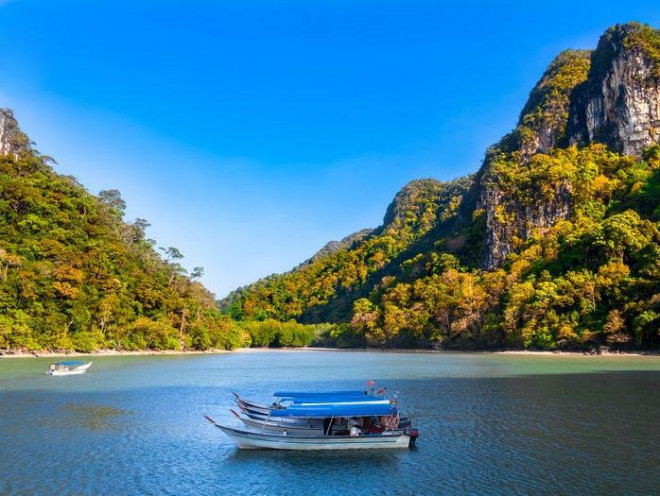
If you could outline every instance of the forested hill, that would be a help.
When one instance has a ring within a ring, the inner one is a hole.
[[[400,192],[389,207],[382,226],[318,254],[289,273],[275,275],[238,290],[220,303],[223,310],[237,319],[295,318],[303,322],[338,322],[328,339],[337,345],[401,347],[455,347],[576,348],[603,345],[618,347],[657,347],[660,341],[660,54],[660,31],[645,25],[632,23],[608,28],[593,51],[568,50],[558,55],[533,89],[514,130],[487,151],[483,164],[474,176],[446,183],[430,180],[413,181]]]
[[[0,348],[70,350],[89,351],[99,348],[134,349],[227,348],[243,344],[246,337],[217,310],[213,296],[196,279],[202,271],[198,268],[189,277],[179,263],[182,256],[176,248],[166,249],[162,257],[154,248],[154,242],[145,238],[144,229],[149,225],[142,218],[128,224],[122,220],[125,205],[118,191],[109,189],[95,196],[86,191],[74,178],[56,174],[51,167],[52,160],[33,149],[27,136],[21,132],[11,111],[0,109]]]

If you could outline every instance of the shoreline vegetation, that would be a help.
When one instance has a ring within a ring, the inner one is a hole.
[[[629,357],[652,356],[659,357],[660,353],[656,350],[649,350],[609,351],[603,350],[599,352],[594,350],[589,351],[531,350],[471,350],[397,349],[365,348],[296,347],[271,348],[267,347],[254,347],[250,348],[239,348],[231,350],[221,349],[195,350],[120,350],[105,349],[92,352],[56,351],[0,350],[0,359],[7,358],[50,358],[83,357],[130,356],[166,356],[189,355],[216,355],[234,353],[290,352],[320,351],[333,352],[355,352],[394,353],[447,354],[482,354],[536,356],[562,356]]]

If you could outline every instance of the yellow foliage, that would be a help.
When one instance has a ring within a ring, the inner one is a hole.
[[[593,181],[593,187],[596,194],[603,196],[609,195],[611,191],[611,182],[606,175],[600,174]]]
[[[63,282],[57,281],[53,283],[54,289],[61,295],[67,298],[72,299],[76,299],[80,293],[80,289],[74,287],[68,282]]]
[[[59,281],[66,281],[79,284],[84,280],[84,273],[80,270],[70,266],[62,266],[55,270],[54,273],[55,278]]]
[[[635,182],[630,189],[630,193],[634,194],[640,192],[643,188],[645,183],[638,181],[639,182]]]

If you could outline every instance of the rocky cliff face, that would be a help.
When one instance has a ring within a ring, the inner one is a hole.
[[[0,155],[11,154],[17,156],[22,152],[29,148],[29,141],[25,135],[25,134],[20,131],[18,124],[11,110],[5,109],[0,109]]]
[[[481,188],[480,203],[486,214],[486,241],[484,265],[488,270],[500,266],[514,247],[516,240],[525,239],[537,228],[543,229],[552,226],[559,220],[567,217],[570,212],[570,185],[564,182],[557,184],[553,202],[531,202],[521,201],[510,188],[506,187],[496,164],[503,161],[512,161],[524,167],[535,153],[546,153],[555,147],[566,142],[566,126],[569,114],[571,93],[577,85],[586,80],[590,62],[590,52],[570,50],[562,53],[554,60],[532,91],[519,119],[516,129],[488,151],[481,173]]]
[[[222,304],[227,311],[241,318],[268,315],[286,319],[295,318],[308,322],[349,321],[357,299],[372,297],[376,300],[396,281],[412,281],[430,274],[436,276],[451,266],[494,269],[500,267],[511,253],[522,252],[533,239],[546,233],[562,219],[571,220],[590,194],[597,204],[604,205],[603,194],[621,180],[602,177],[600,193],[594,186],[594,178],[578,174],[575,162],[579,152],[568,145],[608,144],[614,151],[637,154],[646,146],[659,141],[660,32],[646,26],[632,24],[613,28],[605,33],[595,51],[569,50],[558,55],[532,90],[515,129],[487,151],[483,165],[475,175],[444,184],[431,179],[412,181],[398,193],[388,208],[381,226],[373,231],[360,232],[341,241],[330,243],[311,259],[287,274],[273,276],[230,295]],[[412,286],[412,293],[398,292],[402,308],[409,304],[416,289]],[[582,153],[581,160],[589,160],[589,153]],[[604,146],[593,147],[608,155]],[[392,322],[401,317],[389,316]]]
[[[560,220],[568,218],[571,212],[572,188],[570,182],[562,181],[556,188],[553,199],[549,201],[539,201],[527,202],[512,198],[499,187],[495,182],[483,189],[482,198],[483,205],[486,212],[486,253],[484,263],[486,269],[491,270],[500,266],[505,260],[508,254],[515,249],[520,242],[526,240],[535,232],[542,232],[553,226]]]
[[[546,153],[553,148],[562,144],[566,141],[566,125],[568,120],[571,94],[574,88],[585,80],[589,69],[591,52],[586,50],[566,50],[555,58],[531,92],[527,102],[521,113],[517,127],[509,137],[505,137],[499,147],[504,151],[510,151],[519,150],[523,157],[527,158],[536,153]]]
[[[572,96],[568,131],[570,144],[582,145],[594,142],[604,143],[617,152],[627,155],[641,156],[643,149],[660,140],[660,32],[638,23],[612,27],[602,36],[592,59],[592,64],[587,81],[576,88]]]
[[[482,167],[481,204],[485,211],[487,227],[484,266],[490,270],[500,266],[518,242],[527,239],[534,231],[545,230],[571,214],[572,186],[567,180],[555,183],[552,200],[542,200],[532,194],[522,199],[503,184],[500,172],[493,164],[504,161],[516,163],[516,167],[534,167],[530,160],[535,153],[547,153],[557,146],[603,143],[618,153],[640,156],[645,148],[660,141],[660,31],[635,23],[612,27],[602,37],[594,53],[583,51],[567,51],[558,56],[532,91],[515,130],[489,151]]]

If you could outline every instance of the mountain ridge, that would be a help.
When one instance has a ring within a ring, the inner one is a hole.
[[[412,182],[399,192],[387,211],[383,225],[349,247],[344,246],[328,256],[316,258],[315,263],[240,289],[222,302],[222,309],[237,318],[293,318],[308,322],[345,322],[345,330],[334,333],[348,344],[386,346],[507,346],[548,348],[611,343],[657,346],[658,336],[651,330],[658,318],[654,288],[649,295],[652,306],[638,314],[631,310],[633,302],[627,300],[628,310],[615,310],[609,298],[592,297],[593,315],[562,307],[552,308],[552,322],[540,325],[541,317],[513,319],[506,316],[520,285],[531,284],[533,297],[523,305],[537,305],[538,267],[562,265],[550,252],[538,255],[536,262],[521,262],[530,249],[543,251],[544,237],[548,236],[559,246],[567,246],[566,234],[557,230],[570,224],[578,237],[590,235],[588,229],[603,229],[600,236],[614,236],[611,223],[627,223],[644,242],[640,251],[657,249],[655,191],[660,102],[660,32],[644,24],[630,23],[609,28],[593,51],[567,49],[555,58],[529,95],[515,129],[487,151],[484,162],[475,175],[446,184],[462,185],[447,195],[450,185],[434,192],[429,203],[422,183]],[[457,296],[449,308],[441,311],[442,304],[428,302],[425,294],[415,295],[415,288],[427,285],[426,291],[438,291],[445,297],[463,283],[482,290],[480,308],[474,308],[466,315],[462,310],[470,296]],[[644,264],[633,251],[620,254],[618,268],[639,284],[639,295],[658,285],[655,272],[649,281],[632,262]],[[599,252],[601,266],[575,262],[556,278],[571,278],[576,270],[595,278],[612,260],[612,253]],[[396,198],[411,196],[405,207],[397,210]],[[615,328],[620,341],[609,339],[606,330]],[[325,287],[321,299],[312,288]],[[417,223],[406,232],[407,221],[416,219]],[[641,200],[653,205],[641,208]],[[390,218],[398,222],[386,228]],[[620,211],[622,204],[633,207]]]

